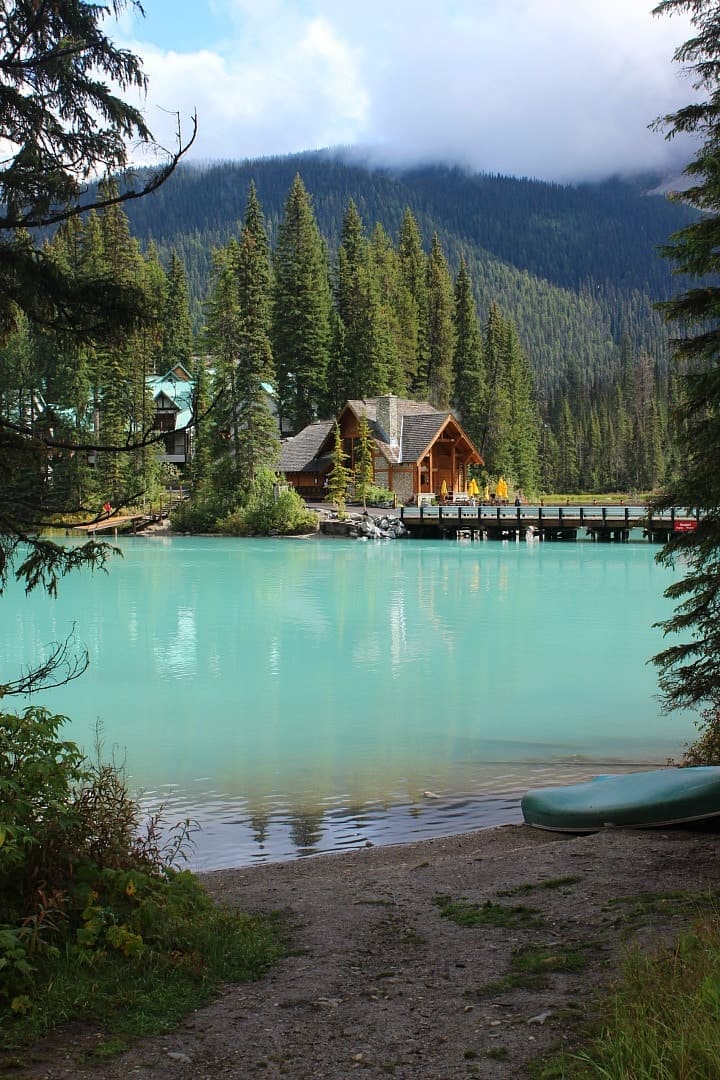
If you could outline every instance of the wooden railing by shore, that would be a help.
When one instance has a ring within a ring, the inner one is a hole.
[[[473,539],[478,533],[494,540],[531,534],[547,540],[574,540],[582,529],[595,540],[623,542],[629,540],[631,530],[640,529],[649,541],[665,542],[672,533],[696,528],[700,512],[692,508],[674,508],[660,512],[652,512],[644,505],[559,505],[527,504],[512,506],[487,504],[475,505],[448,505],[401,507],[400,516],[410,535],[426,537],[456,537],[458,533],[468,533]]]

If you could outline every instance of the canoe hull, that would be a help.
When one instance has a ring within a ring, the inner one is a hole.
[[[594,832],[611,828],[653,828],[694,822],[720,816],[720,766],[699,766],[685,769],[671,768],[599,777],[591,781],[573,785],[528,791],[522,798],[521,807],[526,824],[547,830],[580,833]]]

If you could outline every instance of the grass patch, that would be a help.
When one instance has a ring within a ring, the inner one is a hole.
[[[119,1038],[111,1038],[94,1049],[93,1056],[112,1056],[126,1048],[128,1039],[164,1032],[174,1027],[185,1015],[211,1000],[222,982],[247,981],[261,976],[283,952],[277,919],[253,918],[209,905],[196,913],[183,927],[174,927],[175,948],[148,945],[140,956],[128,957],[110,950],[80,959],[75,949],[67,949],[64,955],[38,970],[27,1012],[3,1016],[0,1028],[0,1048],[8,1050],[31,1043],[61,1023],[77,1018]]]
[[[568,1078],[575,1080],[601,1076],[609,1080],[677,1080],[681,1078],[707,1080],[720,1076],[720,919],[712,917],[699,922],[693,929],[682,934],[674,948],[653,955],[634,948],[625,961],[620,982],[603,1007],[599,1033],[584,1050],[548,1062],[540,1074],[545,1080]]]
[[[480,997],[486,998],[507,992],[514,989],[540,990],[546,987],[549,981],[548,976],[554,973],[579,972],[587,966],[587,960],[582,950],[578,948],[527,946],[516,950],[511,957],[509,973],[501,979],[479,988],[475,993]]]
[[[501,896],[508,897],[527,894],[531,892],[542,890],[553,890],[565,887],[581,882],[583,879],[582,875],[568,875],[560,877],[548,879],[537,883],[527,883],[508,890],[502,890],[497,894]]]
[[[511,961],[511,973],[521,979],[525,978],[532,980],[539,976],[544,977],[547,973],[580,971],[586,967],[587,962],[583,952],[577,949],[568,949],[563,947],[551,949],[540,947],[530,946],[517,950],[513,955]]]
[[[128,1049],[130,1044],[127,1038],[120,1036],[101,1039],[86,1056],[91,1060],[103,1061],[114,1058]]]
[[[659,916],[670,918],[684,916],[696,917],[704,912],[713,911],[717,908],[720,892],[715,889],[703,894],[681,891],[665,891],[651,892],[616,898],[609,901],[606,910],[612,910],[622,906],[626,909],[622,918],[633,921]]]
[[[434,901],[439,908],[441,916],[448,919],[463,927],[493,926],[498,927],[532,926],[538,923],[536,909],[522,905],[509,907],[489,901],[479,904],[458,900],[454,900],[446,896],[437,896]]]

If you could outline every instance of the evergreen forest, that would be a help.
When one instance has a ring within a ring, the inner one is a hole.
[[[179,167],[163,186],[145,199],[71,219],[44,239],[43,258],[77,277],[133,286],[138,297],[138,329],[110,341],[77,340],[22,318],[0,354],[0,408],[7,419],[52,427],[54,439],[94,447],[92,454],[55,453],[49,509],[92,506],[104,498],[125,505],[163,479],[152,444],[125,458],[102,450],[134,439],[144,443],[155,419],[146,377],[182,363],[194,378],[197,436],[187,479],[203,494],[213,522],[247,499],[257,476],[278,461],[277,427],[261,387],[273,386],[283,431],[297,431],[315,419],[332,417],[347,399],[394,393],[455,411],[485,458],[487,477],[506,476],[526,494],[652,490],[674,473],[674,454],[670,420],[674,395],[666,327],[654,306],[678,288],[658,248],[697,216],[687,206],[651,192],[657,180],[649,177],[567,187],[524,179],[472,174],[438,166],[397,173],[320,152],[251,162]]]

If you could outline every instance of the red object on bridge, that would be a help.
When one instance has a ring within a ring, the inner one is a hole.
[[[694,531],[697,527],[697,521],[694,519],[675,519],[673,526],[673,532],[687,532]]]

